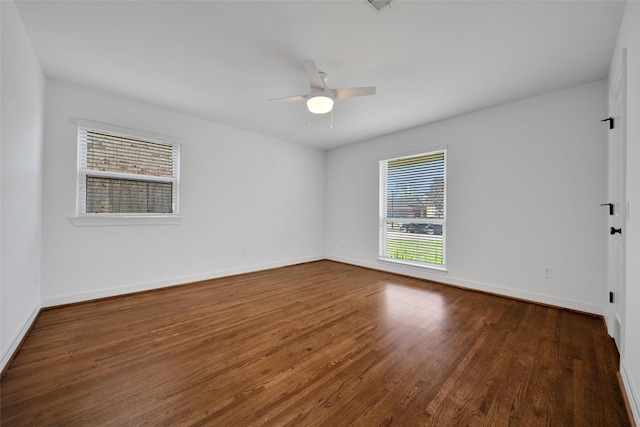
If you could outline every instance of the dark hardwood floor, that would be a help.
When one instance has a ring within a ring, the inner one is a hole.
[[[616,377],[617,353],[599,318],[327,261],[323,261],[43,311],[1,382],[1,420],[3,426],[78,425],[88,426],[197,425],[232,426],[276,425],[331,426],[455,426],[624,426],[630,424]]]

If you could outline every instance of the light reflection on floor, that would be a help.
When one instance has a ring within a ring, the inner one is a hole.
[[[387,323],[387,327],[396,327],[402,325],[421,329],[420,334],[428,334],[429,331],[439,327],[442,321],[446,319],[446,315],[443,298],[439,293],[425,289],[393,283],[385,283],[384,296],[384,308],[385,312],[383,317]]]

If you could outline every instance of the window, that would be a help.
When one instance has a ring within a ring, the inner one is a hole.
[[[416,155],[380,161],[380,241],[379,254],[381,258],[409,264],[443,269],[445,265],[446,209],[446,149]]]
[[[78,218],[137,218],[178,217],[178,198],[180,146],[176,143],[160,141],[143,135],[144,133],[91,122],[82,121],[78,129],[78,185],[77,212]]]

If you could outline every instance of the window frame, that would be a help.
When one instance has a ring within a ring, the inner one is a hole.
[[[181,145],[178,139],[174,137],[83,119],[77,119],[77,139],[76,143],[77,153],[76,204],[75,216],[70,219],[75,226],[111,225],[180,224],[180,159]],[[119,137],[130,138],[151,143],[167,145],[172,146],[172,177],[160,177],[153,175],[136,174],[93,170],[87,168],[87,141],[86,130],[100,132]],[[168,213],[128,213],[86,212],[86,182],[87,176],[101,177],[132,180],[146,182],[172,182],[172,212]],[[84,131],[85,137],[81,136]]]
[[[448,146],[434,147],[409,153],[399,154],[392,157],[386,157],[379,160],[379,238],[378,259],[382,261],[433,270],[437,272],[447,272],[446,261],[447,245],[446,241],[447,231],[447,178]],[[388,199],[387,195],[388,177],[388,163],[395,160],[440,154],[441,152],[444,156],[443,175],[444,180],[443,201],[443,218],[427,217],[391,217],[387,216]],[[387,256],[387,222],[398,223],[409,223],[440,224],[442,227],[442,263],[439,264],[413,260],[409,260]]]

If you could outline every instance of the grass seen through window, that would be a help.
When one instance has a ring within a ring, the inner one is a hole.
[[[443,264],[442,256],[443,252],[443,241],[442,236],[433,236],[421,234],[405,233],[400,232],[395,229],[388,229],[386,243],[386,256],[392,258],[400,259],[410,261],[415,261],[441,265]]]

